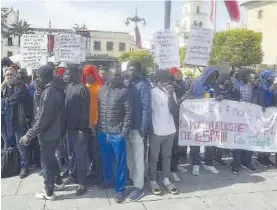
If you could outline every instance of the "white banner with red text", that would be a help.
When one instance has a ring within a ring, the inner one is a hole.
[[[193,146],[215,146],[220,148],[233,149],[242,149],[260,152],[273,152],[277,153],[277,108],[273,107],[267,108],[264,112],[261,107],[257,105],[248,103],[225,100],[220,102],[213,99],[195,99],[193,100],[185,100],[180,106],[179,133],[179,145],[184,146],[188,145]]]

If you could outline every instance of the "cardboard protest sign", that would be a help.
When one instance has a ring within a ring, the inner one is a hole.
[[[185,62],[185,64],[189,65],[202,66],[207,66],[212,49],[213,40],[214,34],[213,30],[195,26],[193,26],[191,31],[186,49]]]
[[[85,60],[84,58],[85,54],[84,53],[85,49],[84,44],[84,38],[79,35],[73,34],[61,34],[56,37],[55,42],[55,55],[56,61],[63,61],[69,63],[79,64]]]
[[[202,146],[214,146],[229,149],[243,149],[252,151],[267,152],[277,152],[277,108],[267,108],[265,112],[263,112],[261,107],[257,105],[248,103],[225,100],[219,102],[213,99],[198,99],[196,100],[186,100],[180,105],[179,145]]]
[[[178,41],[174,33],[170,30],[160,30],[154,34],[154,38],[153,43],[154,44],[153,48],[155,59],[160,69],[165,69],[173,67],[178,67],[180,66],[180,62],[179,49]]]
[[[47,51],[48,49],[47,42],[48,44],[47,35],[41,34],[23,34],[20,39],[20,58],[21,68],[26,68],[28,71],[28,75],[33,70],[38,68],[47,63]]]

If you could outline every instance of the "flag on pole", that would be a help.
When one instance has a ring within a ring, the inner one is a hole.
[[[225,1],[225,5],[227,9],[231,20],[237,22],[241,21],[240,20],[240,14],[238,2],[235,0],[225,0],[224,3]]]
[[[137,26],[134,28],[135,31],[136,45],[138,49],[141,49],[142,47],[142,43],[140,34],[139,29]]]
[[[214,18],[214,14],[215,10],[214,12],[215,7],[214,9],[215,4],[215,0],[211,0],[211,8],[210,19],[213,24]]]
[[[240,14],[238,2],[235,0],[224,0],[225,5],[229,14],[230,18],[232,21],[239,22],[240,20]],[[215,12],[216,14],[215,7],[216,3],[215,1],[217,0],[211,0],[211,8],[210,19],[213,24],[214,20],[215,22],[216,16]]]

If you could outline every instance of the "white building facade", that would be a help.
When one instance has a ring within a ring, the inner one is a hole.
[[[1,37],[1,58],[18,54],[19,52],[19,41],[18,37],[11,35],[13,36],[5,37],[6,38]],[[7,16],[6,23],[8,27],[19,19],[19,13],[18,9],[17,11],[12,8],[3,7],[2,9],[1,7],[1,14],[6,14]]]
[[[207,11],[208,3],[210,2],[203,0],[201,1],[184,1],[182,9],[182,19],[176,25],[176,26],[175,30],[179,40],[179,46],[182,47],[186,46],[188,40],[189,34],[193,25],[195,25],[206,28],[210,28],[211,26],[210,20],[209,18],[209,14]]]

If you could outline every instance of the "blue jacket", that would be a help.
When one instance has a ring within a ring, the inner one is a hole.
[[[133,112],[132,129],[137,129],[141,135],[145,135],[147,133],[150,122],[150,118],[151,118],[150,114],[151,110],[151,94],[149,82],[145,79],[137,79],[132,85],[130,88],[132,88],[133,94],[132,98],[133,104]]]
[[[210,75],[215,72],[219,73],[218,72],[218,70],[214,67],[206,67],[204,70],[203,74],[196,80],[194,84],[192,90],[194,99],[195,98],[203,98],[205,94],[208,90],[209,89],[213,88],[211,87],[207,84],[207,80]]]
[[[260,73],[260,81],[261,81],[257,88],[256,93],[254,96],[254,101],[259,105],[263,107],[277,106],[276,105],[277,101],[276,96],[277,98],[277,94],[276,91],[270,91],[270,85],[267,80],[267,77],[275,77],[276,75],[276,73],[270,70],[265,70]]]

